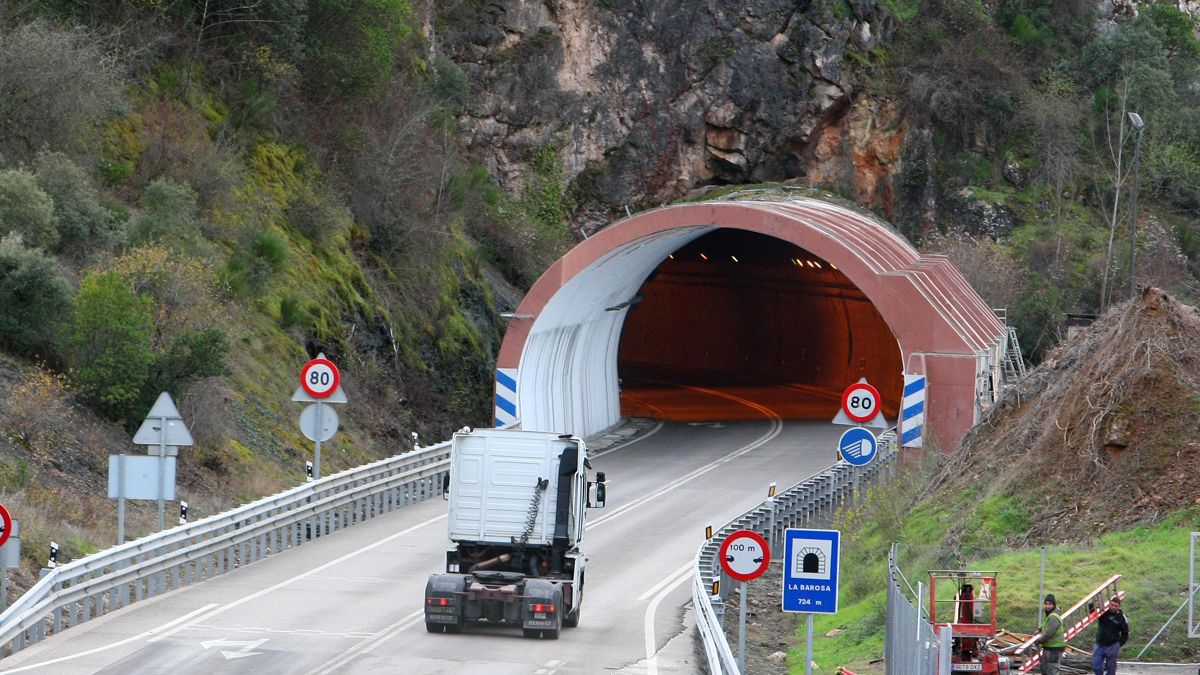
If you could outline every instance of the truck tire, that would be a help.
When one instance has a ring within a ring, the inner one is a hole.
[[[571,591],[572,595],[576,596],[575,606],[563,618],[563,626],[570,628],[574,628],[580,624],[580,612],[583,608],[583,578],[580,576],[580,587]]]

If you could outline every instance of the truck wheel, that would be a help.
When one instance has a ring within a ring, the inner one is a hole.
[[[581,605],[577,605],[574,609],[565,616],[563,620],[563,626],[566,627],[573,628],[578,626],[581,608]]]

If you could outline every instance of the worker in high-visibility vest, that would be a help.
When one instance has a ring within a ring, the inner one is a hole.
[[[1066,646],[1061,616],[1057,607],[1056,600],[1053,594],[1047,594],[1044,599],[1044,617],[1039,630],[1041,634],[1036,642],[1041,646],[1042,650],[1040,662],[1040,671],[1042,675],[1058,675],[1061,656]]]

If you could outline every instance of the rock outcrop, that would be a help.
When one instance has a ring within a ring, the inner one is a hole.
[[[549,146],[557,153],[576,202],[578,223],[585,234],[605,224],[625,208],[656,205],[703,186],[795,179],[833,188],[887,214],[891,210],[901,142],[906,132],[903,115],[892,102],[867,100],[860,95],[854,67],[891,39],[895,20],[874,0],[801,1],[753,0],[733,4],[708,0],[669,0],[649,4],[636,0],[468,0],[439,8],[428,24],[437,49],[467,71],[475,90],[462,124],[468,143],[508,189],[519,193],[533,156]]]

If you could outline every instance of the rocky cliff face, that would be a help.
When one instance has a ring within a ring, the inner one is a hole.
[[[519,191],[532,156],[548,147],[558,154],[576,203],[578,228],[586,235],[624,213],[624,208],[658,205],[702,186],[797,179],[832,188],[888,214],[892,209],[905,121],[894,104],[860,97],[853,66],[891,38],[895,21],[875,0],[744,0],[734,3],[711,0],[466,0],[438,7],[429,24],[436,48],[467,71],[475,88],[463,124],[469,145],[509,190]]]

